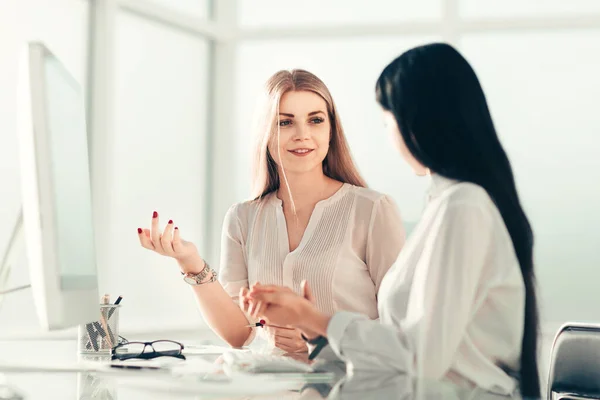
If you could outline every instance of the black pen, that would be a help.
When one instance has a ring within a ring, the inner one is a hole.
[[[266,325],[266,321],[264,320],[260,320],[260,322],[255,323],[247,325],[245,326],[248,327],[262,327]]]
[[[154,369],[152,370],[160,369],[160,367],[154,366],[147,366],[127,365],[123,365],[111,364],[111,368],[131,369],[139,370],[144,369]]]
[[[115,305],[119,305],[119,304],[122,300],[123,297],[119,295],[114,304]],[[116,308],[112,308],[109,312],[108,317],[108,319],[110,319],[114,312]]]

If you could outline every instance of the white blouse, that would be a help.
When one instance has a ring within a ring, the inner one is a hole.
[[[379,293],[379,309],[380,321],[370,321],[358,314],[342,312],[334,315],[328,327],[327,335],[333,352],[357,369],[376,369],[395,370],[431,380],[448,379],[462,385],[474,385],[493,392],[511,395],[519,383],[504,370],[519,371],[522,338],[524,327],[525,289],[519,264],[509,233],[497,208],[484,189],[474,184],[449,180],[433,174],[429,200],[421,219],[401,252],[397,261],[383,280]]]
[[[237,301],[240,289],[256,282],[286,286],[299,293],[301,281],[305,279],[309,282],[319,310],[329,315],[342,310],[361,313],[371,319],[378,319],[377,294],[383,278],[396,259],[405,241],[405,235],[398,208],[391,198],[372,190],[344,183],[334,195],[316,204],[300,243],[294,251],[290,252],[286,224],[281,201],[274,192],[259,200],[249,201],[232,206],[227,213],[224,221],[221,247],[220,282],[233,300]]]

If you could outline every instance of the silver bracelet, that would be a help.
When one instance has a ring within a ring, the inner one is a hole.
[[[196,274],[192,273],[187,273],[181,272],[183,276],[184,281],[189,284],[195,286],[215,282],[217,279],[217,274],[215,270],[210,267],[208,263],[207,264],[205,260],[205,265],[201,272]],[[212,273],[212,278],[205,282],[201,281],[210,273]]]

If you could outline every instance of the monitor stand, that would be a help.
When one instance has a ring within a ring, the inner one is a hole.
[[[23,212],[21,207],[13,228],[13,230],[0,265],[0,306],[4,295],[10,293],[25,289],[30,287],[30,284],[7,289],[6,286],[9,280],[13,265],[23,246]]]
[[[25,289],[30,287],[30,284],[6,289],[9,280],[11,271],[17,257],[20,253],[23,246],[24,237],[23,226],[23,212],[21,207],[14,225],[11,235],[0,264],[0,305],[1,307],[4,295]],[[12,400],[21,398],[17,390],[6,381],[4,374],[0,373],[0,400],[8,399]]]

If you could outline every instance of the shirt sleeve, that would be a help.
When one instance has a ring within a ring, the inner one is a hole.
[[[244,287],[248,288],[248,271],[244,248],[245,241],[242,228],[242,224],[239,217],[240,205],[236,204],[229,209],[225,216],[222,230],[221,245],[221,255],[219,276],[219,280],[225,290],[236,304],[239,305],[239,295],[240,289]],[[252,329],[252,331],[245,343],[246,345],[253,341],[256,335],[256,329]],[[244,314],[250,324],[251,318],[245,312]]]
[[[223,224],[221,242],[221,253],[219,279],[225,290],[232,298],[236,302],[239,297],[239,292],[241,288],[248,287],[248,271],[244,253],[242,232],[240,219],[238,213],[239,205],[236,204],[229,209],[225,216]]]
[[[448,372],[471,318],[482,272],[490,246],[493,231],[491,216],[478,206],[470,204],[454,204],[441,210],[425,240],[423,253],[416,266],[405,317],[402,306],[398,304],[398,311],[388,310],[391,314],[399,313],[400,326],[384,325],[352,313],[336,313],[330,321],[327,332],[330,345],[336,354],[356,369],[398,371],[438,380]],[[396,305],[385,303],[389,308]]]
[[[376,292],[378,292],[382,280],[387,272],[395,262],[405,241],[405,232],[398,207],[392,199],[388,196],[383,196],[374,205],[367,238],[366,253],[366,263],[372,280],[376,287]]]

